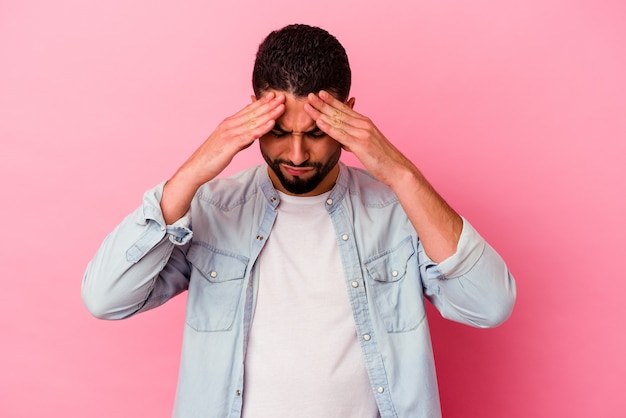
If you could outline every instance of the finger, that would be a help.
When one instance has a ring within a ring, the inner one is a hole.
[[[323,114],[315,121],[318,128],[345,147],[348,147],[354,140],[359,131],[359,129],[338,119],[333,119]]]
[[[348,115],[352,117],[357,117],[362,116],[354,111],[351,106],[346,103],[339,100],[329,93],[327,91],[321,90],[318,95],[312,95],[311,99],[313,103],[315,103],[319,110],[323,113],[336,116],[339,113]]]
[[[367,129],[367,118],[352,110],[350,106],[336,99],[323,91],[319,94],[327,98],[323,101],[322,98],[313,94],[309,94],[307,98],[309,102],[305,105],[305,109],[311,118],[317,121],[319,118],[323,118],[325,122],[339,129],[342,125],[348,125],[364,129]]]
[[[270,120],[274,121],[284,113],[285,107],[283,103],[278,103],[274,102],[270,105],[264,106],[242,115],[236,119],[236,124],[239,126],[246,126],[250,129],[253,129],[257,126],[265,123]]]
[[[255,118],[245,117],[239,118],[238,123],[232,126],[231,134],[236,137],[245,138],[246,141],[253,141],[268,133],[275,126],[275,121],[284,111],[284,105],[281,104],[270,112],[265,113]]]
[[[258,100],[256,100],[251,103],[233,116],[234,118],[245,117],[256,117],[274,109],[279,105],[285,101],[285,97],[283,94],[277,95],[271,92],[263,96]]]
[[[274,122],[284,111],[284,107],[285,95],[279,95],[275,96],[272,92],[258,100],[250,104],[227,120],[227,125],[228,129],[237,130],[238,135],[245,131],[255,132],[260,127],[264,134],[273,126]]]
[[[343,133],[352,136],[358,135],[360,131],[367,130],[368,126],[363,119],[356,118],[337,110],[331,112],[323,113],[306,104],[305,109],[311,118],[314,119],[319,128],[329,135],[333,136]]]
[[[309,102],[304,104],[304,109],[307,114],[315,121],[321,116],[321,112],[316,108]]]
[[[261,119],[265,119],[269,118],[274,120],[280,116],[284,112],[284,108],[285,96],[281,94],[274,97],[268,97],[266,102],[260,104],[258,107],[252,109],[248,117],[252,120]]]
[[[351,124],[347,120],[348,116],[343,113],[339,110],[325,105],[323,101],[310,97],[309,102],[304,105],[304,109],[313,120],[317,122],[321,120],[325,122],[325,123],[338,129],[345,124]]]

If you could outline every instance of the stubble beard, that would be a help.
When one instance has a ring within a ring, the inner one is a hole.
[[[276,176],[285,190],[294,195],[300,195],[309,193],[315,189],[326,177],[339,161],[341,153],[341,148],[338,148],[336,152],[323,164],[320,162],[305,162],[299,165],[295,165],[290,161],[281,159],[271,160],[268,155],[262,152],[262,156],[270,168]],[[310,167],[315,169],[315,174],[308,179],[304,179],[294,176],[293,179],[288,179],[282,172],[280,168],[281,164],[299,168],[306,167]]]

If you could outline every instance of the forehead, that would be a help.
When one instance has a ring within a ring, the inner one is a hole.
[[[306,132],[316,127],[315,122],[304,110],[304,106],[307,102],[307,97],[296,97],[291,93],[287,93],[283,91],[270,90],[277,94],[284,94],[286,98],[285,103],[285,112],[276,121],[278,127],[290,132]]]

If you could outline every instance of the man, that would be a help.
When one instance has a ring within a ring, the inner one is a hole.
[[[184,338],[174,417],[437,417],[440,413],[433,358],[423,300],[425,295],[446,318],[479,327],[496,326],[509,316],[515,299],[515,284],[501,258],[468,223],[446,204],[414,165],[397,150],[369,120],[354,110],[355,99],[349,97],[351,74],[345,50],[335,38],[323,29],[295,24],[271,33],[259,47],[254,68],[252,103],[223,122],[167,182],[145,193],[143,204],[109,235],[88,267],[83,284],[83,298],[90,311],[100,318],[119,319],[156,307],[181,292],[188,291]],[[238,152],[257,141],[267,165],[251,168],[229,178],[215,179]],[[368,171],[348,167],[339,161],[342,149],[353,153]]]

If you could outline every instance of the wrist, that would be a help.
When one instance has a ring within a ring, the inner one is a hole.
[[[429,184],[427,180],[417,167],[412,164],[408,165],[400,165],[394,170],[390,170],[390,184],[387,185],[397,194],[401,194],[403,192],[410,191],[414,192],[425,188],[432,189],[431,185]]]

